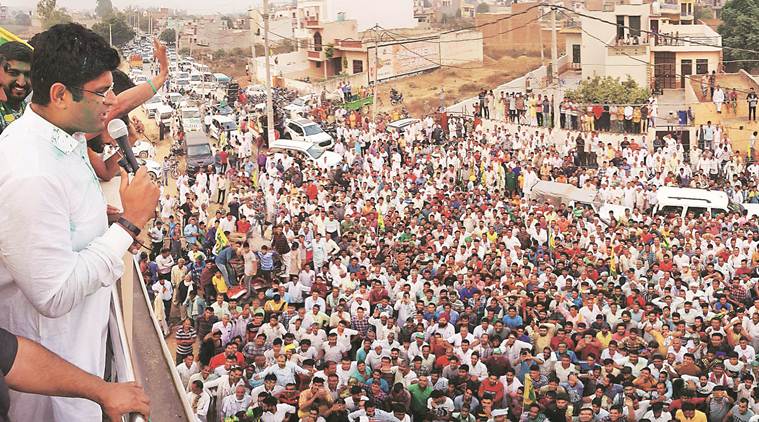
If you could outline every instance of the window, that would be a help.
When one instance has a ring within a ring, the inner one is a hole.
[[[321,68],[321,62],[315,62],[315,67],[317,68]]]
[[[655,214],[660,215],[662,215],[667,217],[682,216],[683,208],[684,207],[678,206],[664,206]]]
[[[703,74],[708,74],[708,60],[706,59],[696,59],[696,74],[702,75]]]
[[[629,20],[630,34],[629,32],[630,37],[640,37],[641,33],[641,17],[639,16],[629,16]]]
[[[363,71],[363,62],[360,60],[353,60],[352,63],[353,73],[355,74],[364,72]]]
[[[577,64],[581,63],[581,45],[577,44],[573,44],[572,47],[572,63]]]

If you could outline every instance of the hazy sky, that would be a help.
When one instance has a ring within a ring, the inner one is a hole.
[[[145,0],[112,0],[113,5],[118,8],[121,8],[133,5],[141,7],[151,7],[162,6],[172,8],[180,8],[192,13],[197,13],[212,14],[217,12],[221,13],[244,12],[254,4],[258,4],[258,0]],[[97,0],[58,0],[57,2],[60,7],[76,10],[94,9]],[[11,7],[28,9],[32,5],[36,5],[36,0],[4,0],[3,4]]]

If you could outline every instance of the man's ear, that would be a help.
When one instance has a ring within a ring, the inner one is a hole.
[[[70,94],[67,88],[64,84],[56,82],[57,83],[52,84],[49,91],[50,95],[50,104],[55,107],[65,109],[68,105],[67,96]]]

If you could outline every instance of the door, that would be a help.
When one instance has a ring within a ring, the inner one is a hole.
[[[634,37],[640,37],[641,31],[641,17],[639,16],[630,16],[628,17],[629,21],[629,27],[630,29],[629,34],[631,38]]]
[[[575,64],[580,64],[581,62],[581,45],[577,44],[573,44],[572,47],[572,63]]]
[[[288,123],[288,127],[291,137],[291,139],[296,140],[303,140],[303,131],[301,127],[296,124],[292,123]]]
[[[616,18],[617,30],[617,39],[620,40],[624,39],[625,31],[625,21],[624,16],[617,16]]]
[[[676,86],[676,58],[674,52],[655,52],[654,61],[655,91],[659,92],[663,89],[674,89]]]
[[[681,62],[681,70],[680,74],[681,84],[681,88],[685,88],[686,82],[687,84],[689,80],[689,76],[693,74],[692,73],[693,64],[691,59],[683,59]]]

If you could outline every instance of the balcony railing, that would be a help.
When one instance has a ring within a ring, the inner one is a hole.
[[[663,34],[666,36],[660,36],[654,37],[656,46],[721,46],[721,37],[717,36],[679,35],[669,33],[671,34]]]
[[[362,41],[358,40],[342,40],[336,39],[335,42],[335,47],[347,49],[362,49],[363,45]]]
[[[316,51],[311,50],[307,51],[307,58],[310,60],[314,60],[321,61],[325,60],[325,55],[324,51]]]
[[[151,401],[151,421],[193,421],[194,416],[186,397],[185,388],[182,384],[176,369],[175,361],[165,343],[162,331],[157,322],[137,260],[133,256],[129,255],[124,258],[125,273],[113,289],[109,327],[109,361],[106,380],[116,382],[137,381],[144,389]],[[123,418],[123,422],[146,422],[140,415],[130,415]]]

